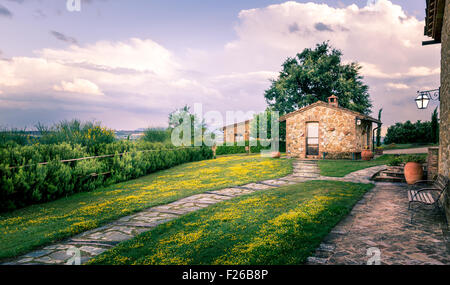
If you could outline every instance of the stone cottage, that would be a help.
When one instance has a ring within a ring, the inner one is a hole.
[[[241,141],[249,141],[250,137],[250,120],[246,120],[248,121],[233,124],[222,128],[224,135],[224,142],[227,143],[233,143]]]
[[[363,114],[340,107],[339,106],[338,97],[332,96],[328,98],[328,103],[321,101],[316,102],[279,118],[281,122],[286,122],[286,151],[288,156],[303,158],[331,158],[359,159],[362,151],[366,148],[372,148],[373,142],[373,123],[382,124],[378,120]]]

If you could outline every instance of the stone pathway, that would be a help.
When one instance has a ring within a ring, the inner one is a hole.
[[[378,258],[379,264],[392,265],[437,265],[450,264],[450,237],[447,224],[443,215],[433,215],[432,211],[427,211],[422,209],[415,214],[413,224],[409,223],[411,213],[408,209],[407,184],[389,183],[376,183],[376,187],[365,195],[363,199],[359,201],[348,216],[339,223],[323,241],[313,256],[308,259],[308,264],[353,265],[376,264]]]
[[[184,198],[169,204],[153,207],[129,216],[123,217],[114,222],[98,228],[85,232],[54,245],[47,246],[39,250],[33,251],[4,264],[6,265],[40,265],[45,264],[52,265],[56,265],[80,263],[85,263],[94,257],[115,246],[119,243],[133,238],[141,233],[148,231],[160,224],[170,221],[183,215],[209,206],[225,200],[255,192],[293,184],[308,180],[315,179],[320,175],[318,170],[317,163],[305,161],[293,161],[293,174],[283,178],[267,180],[254,183],[207,192]]]
[[[343,177],[333,177],[321,176],[316,179],[320,180],[343,181],[347,182],[360,183],[374,183],[371,179],[374,175],[383,170],[387,169],[387,165],[380,165],[382,166],[377,166],[368,168],[353,172]]]

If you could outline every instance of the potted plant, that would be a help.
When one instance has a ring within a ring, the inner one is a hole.
[[[280,151],[276,152],[275,151],[271,153],[272,158],[280,158],[281,157],[281,153],[279,152]]]
[[[373,158],[373,154],[369,147],[368,146],[364,148],[364,149],[361,153],[361,158],[366,161],[369,161]]]
[[[411,185],[420,180],[422,180],[423,176],[423,169],[422,165],[425,161],[425,158],[421,156],[415,155],[410,155],[405,158],[404,162],[406,163],[404,169],[404,175],[407,182],[407,183]]]
[[[375,154],[378,155],[383,155],[383,151],[384,151],[383,147],[376,147],[375,150]]]

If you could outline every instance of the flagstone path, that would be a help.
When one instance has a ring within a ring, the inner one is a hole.
[[[85,263],[94,257],[115,246],[120,242],[131,239],[139,234],[150,230],[158,225],[177,218],[183,215],[232,198],[255,192],[298,183],[311,180],[325,180],[346,181],[358,183],[374,183],[369,179],[375,174],[387,166],[378,166],[354,172],[342,178],[328,177],[322,177],[316,161],[297,160],[293,162],[294,168],[292,174],[282,178],[268,180],[203,193],[184,198],[169,204],[153,207],[142,211],[130,216],[123,217],[112,223],[83,233],[56,244],[28,253],[5,264],[10,265],[56,265]],[[350,224],[356,213],[361,213],[369,209],[381,211],[371,218],[377,220],[383,212],[384,207],[379,205],[377,200],[373,201],[367,198],[379,192],[379,185],[357,204],[351,215],[343,220]],[[336,247],[335,243],[322,243],[321,248],[327,249],[328,257],[316,256],[309,259],[310,264],[326,263],[332,261],[331,252],[336,253]],[[351,243],[352,236],[348,235],[347,243]],[[398,211],[402,210],[400,206],[392,210]],[[339,232],[339,227],[331,232]]]
[[[355,205],[350,214],[335,227],[322,242],[312,257],[308,258],[308,264],[333,265],[374,265],[378,264],[385,265],[450,265],[450,237],[449,228],[443,215],[422,209],[414,215],[414,223],[409,222],[411,213],[408,209],[407,185],[398,183],[376,183],[376,187],[370,191]]]
[[[255,192],[293,184],[313,179],[317,179],[319,176],[318,163],[306,161],[293,161],[293,174],[283,178],[267,180],[213,191],[209,191],[181,199],[172,203],[167,204],[150,208],[129,216],[123,217],[114,222],[106,225],[80,234],[59,243],[41,248],[43,249],[33,251],[4,264],[8,265],[54,265],[73,264],[78,261],[82,264],[94,257],[115,246],[120,242],[131,239],[139,234],[150,230],[158,225],[177,218],[183,215],[209,206],[225,200]]]

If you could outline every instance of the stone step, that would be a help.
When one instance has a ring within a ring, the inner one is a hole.
[[[403,172],[391,171],[383,171],[379,173],[379,176],[383,176],[384,178],[384,176],[397,177],[404,178],[404,174]]]
[[[404,178],[391,176],[376,176],[373,180],[373,181],[380,182],[394,182],[403,183],[407,181]]]

